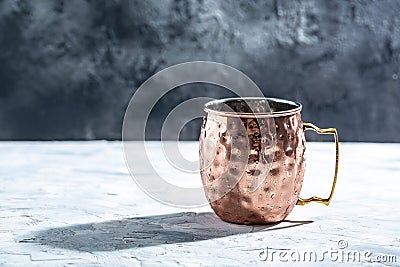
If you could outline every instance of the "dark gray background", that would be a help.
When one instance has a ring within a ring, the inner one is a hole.
[[[170,1],[58,1],[48,0],[28,1],[0,0],[0,140],[119,139],[124,111],[135,89],[146,79],[157,71],[176,63],[195,60],[208,60],[226,63],[246,73],[261,87],[265,95],[295,100],[304,104],[303,119],[324,127],[337,126],[342,141],[400,141],[400,0],[331,1],[245,1]],[[170,94],[158,104],[149,127],[152,138],[157,138],[162,120],[173,105],[195,96],[225,97],[229,94],[220,88],[198,85],[179,89]],[[198,134],[199,121],[195,121],[183,130],[182,137],[196,139]]]

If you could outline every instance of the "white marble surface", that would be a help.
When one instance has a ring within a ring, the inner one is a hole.
[[[243,226],[224,223],[216,217],[208,206],[191,210],[166,206],[151,199],[138,188],[131,178],[125,165],[120,142],[97,141],[93,142],[1,142],[0,148],[0,266],[70,266],[119,266],[169,266],[258,265],[262,266],[284,264],[285,258],[290,263],[300,255],[315,253],[320,261],[324,255],[323,265],[335,265],[341,261],[347,262],[347,252],[361,253],[361,260],[351,264],[400,266],[400,144],[377,144],[347,143],[341,144],[339,178],[333,201],[329,207],[315,204],[295,208],[286,221],[279,224],[266,226]],[[333,143],[308,143],[306,176],[302,196],[327,194],[332,179],[334,147]],[[197,142],[188,142],[183,147],[186,154],[197,155]],[[382,260],[386,259],[394,262],[368,262],[368,260]],[[300,265],[309,265],[308,260],[300,259]],[[372,252],[365,258],[364,252]],[[340,245],[348,245],[343,250]],[[345,259],[340,259],[345,251]]]

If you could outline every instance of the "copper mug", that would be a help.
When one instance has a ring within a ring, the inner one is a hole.
[[[204,108],[206,115],[203,120],[199,142],[201,176],[205,194],[214,212],[224,221],[242,224],[259,224],[283,221],[296,205],[302,205],[313,202],[329,205],[333,195],[337,178],[339,153],[338,136],[335,128],[321,129],[310,123],[303,123],[300,114],[302,107],[299,103],[280,99],[266,98],[228,98],[230,99],[215,100],[207,103]],[[335,170],[332,188],[328,198],[313,197],[304,199],[299,196],[302,187],[305,168],[305,130],[312,130],[320,134],[334,134],[336,149],[336,157]]]

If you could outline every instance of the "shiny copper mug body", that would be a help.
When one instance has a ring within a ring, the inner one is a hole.
[[[206,196],[214,212],[224,221],[243,224],[258,224],[282,221],[292,210],[296,204],[301,205],[312,202],[318,202],[329,206],[337,179],[338,163],[338,140],[336,128],[320,129],[312,124],[302,122],[300,112],[302,108],[300,104],[285,100],[266,98],[233,98],[212,101],[205,105],[206,115],[203,120],[200,137],[200,151],[201,176]],[[305,168],[305,149],[306,144],[304,131],[310,129],[322,134],[333,134],[336,142],[336,165],[332,189],[329,198],[312,197],[308,199],[299,198],[302,186]]]

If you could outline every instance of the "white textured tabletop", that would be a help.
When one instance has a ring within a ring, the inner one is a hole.
[[[150,198],[136,186],[125,165],[121,142],[1,142],[0,148],[0,265],[11,266],[64,266],[68,265],[89,266],[125,266],[259,265],[283,264],[296,262],[301,265],[318,264],[335,265],[340,262],[369,265],[400,266],[400,144],[377,144],[343,143],[340,148],[339,177],[334,197],[330,206],[315,204],[297,206],[284,222],[272,225],[248,226],[230,224],[220,221],[208,206],[194,209],[177,208],[164,205]],[[307,167],[302,196],[327,195],[331,184],[333,172],[334,144],[330,143],[307,143]],[[197,142],[188,142],[182,145],[185,154],[197,156]],[[154,142],[150,148],[155,150],[160,143]],[[163,162],[159,161],[158,167],[163,169]]]

